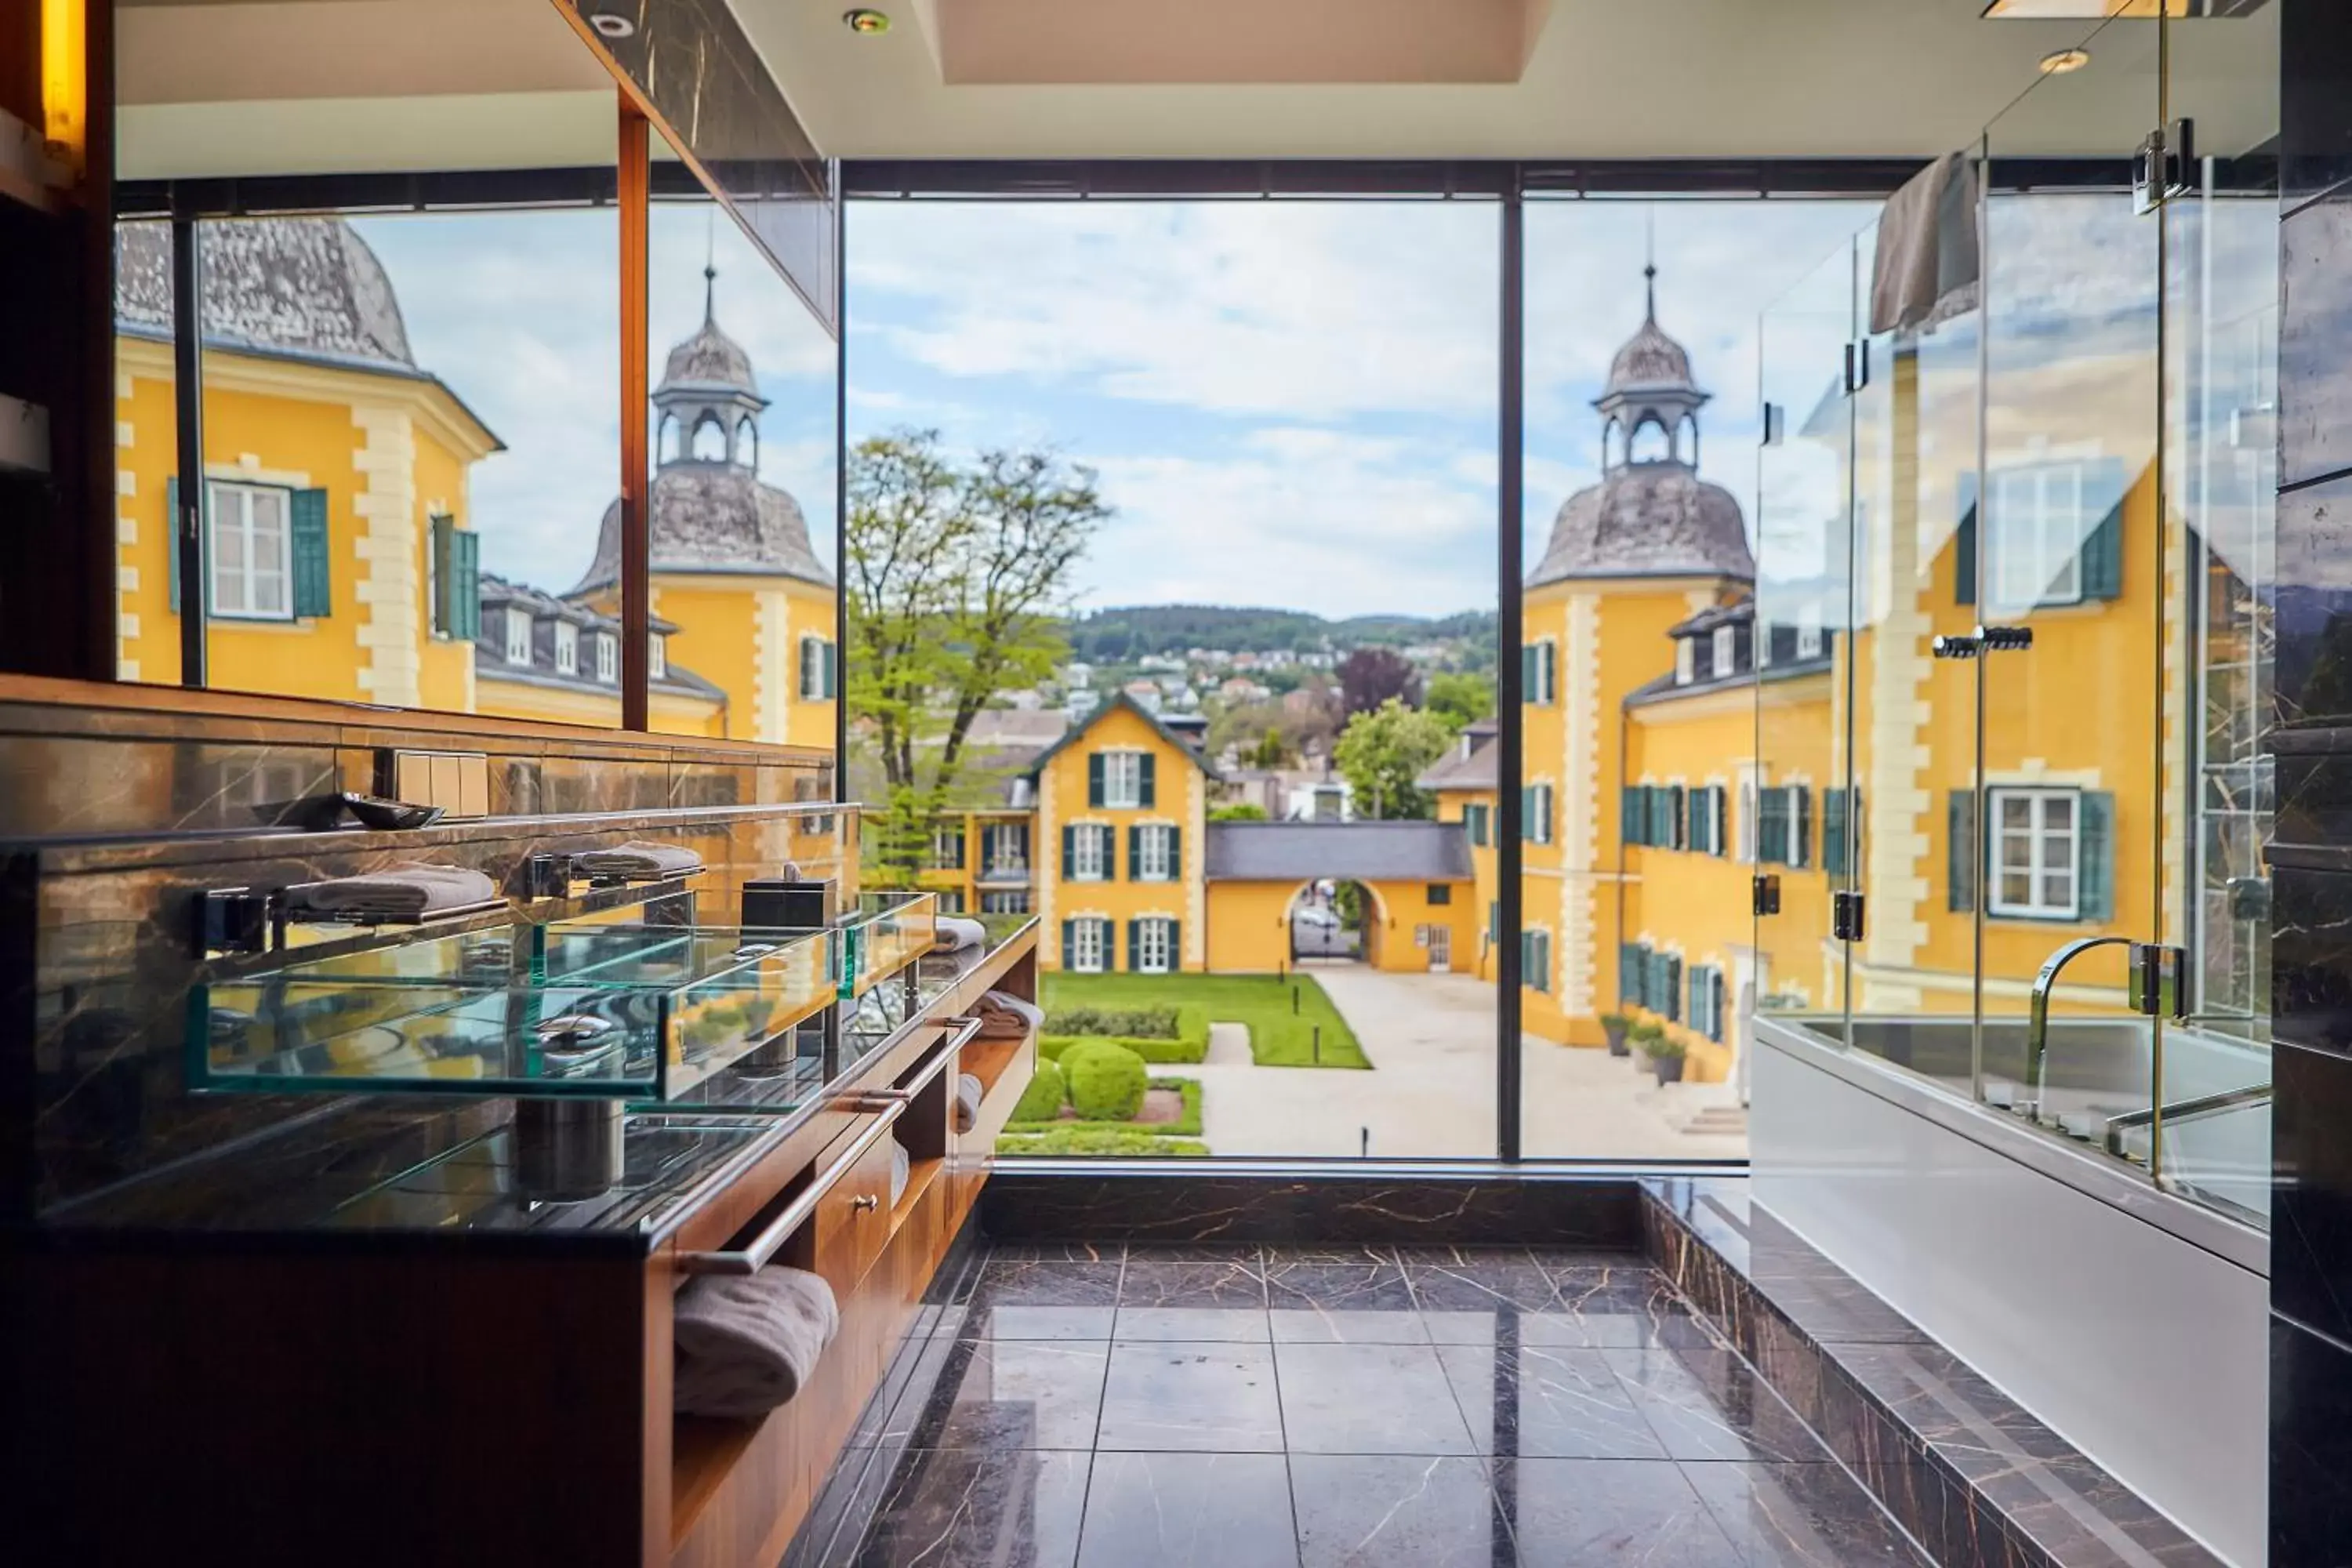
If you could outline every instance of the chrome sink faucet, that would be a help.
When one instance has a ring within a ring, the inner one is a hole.
[[[2027,1041],[2026,1086],[2032,1098],[2011,1107],[2035,1121],[2042,1121],[2046,1091],[2043,1081],[2047,1052],[2050,995],[2062,971],[2082,953],[2107,945],[2136,945],[2129,937],[2103,936],[2080,939],[2064,944],[2050,955],[2037,973],[2032,986]]]

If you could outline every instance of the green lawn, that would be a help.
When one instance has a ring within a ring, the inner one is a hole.
[[[1369,1068],[1361,1046],[1318,983],[1310,976],[1147,975],[1128,973],[1091,974],[1049,972],[1044,977],[1044,1005],[1049,1012],[1056,1006],[1133,1007],[1160,1003],[1202,1005],[1214,1022],[1244,1024],[1250,1028],[1253,1057],[1258,1065]],[[1322,1030],[1319,1064],[1314,1051],[1314,1029]],[[1297,993],[1297,1012],[1293,1012],[1293,992]]]

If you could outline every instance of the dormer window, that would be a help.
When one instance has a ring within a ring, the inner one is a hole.
[[[1694,639],[1687,637],[1676,638],[1675,680],[1677,684],[1688,684],[1696,678],[1696,651]]]
[[[559,621],[554,624],[553,637],[555,667],[559,673],[572,675],[578,673],[578,627],[570,622]]]
[[[1736,672],[1735,626],[1727,625],[1717,627],[1712,634],[1712,667],[1714,677],[1720,679]]]
[[[505,658],[509,664],[527,665],[531,661],[532,634],[532,618],[527,610],[510,606],[507,611],[505,633]]]
[[[649,679],[666,679],[667,672],[666,636],[656,634],[649,638],[648,658]]]
[[[1823,629],[1820,625],[1801,625],[1796,631],[1796,657],[1801,659],[1817,658],[1822,656],[1824,645]]]
[[[613,684],[617,679],[617,639],[610,635],[600,634],[594,640],[595,676],[598,681]]]

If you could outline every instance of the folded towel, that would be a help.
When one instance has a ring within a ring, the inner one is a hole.
[[[683,846],[649,841],[630,841],[618,846],[589,851],[575,857],[577,869],[592,879],[621,877],[640,879],[670,879],[701,871],[705,867],[699,853]]]
[[[755,1418],[790,1401],[806,1383],[840,1325],[835,1292],[822,1276],[773,1265],[747,1277],[705,1277],[690,1282],[676,1298],[674,1405],[680,1413],[732,1419]]]
[[[960,952],[984,947],[987,940],[985,927],[978,921],[961,917],[941,916],[936,920],[934,951],[942,953]]]
[[[911,1157],[906,1147],[894,1137],[892,1141],[892,1170],[890,1181],[891,1203],[894,1210],[902,1197],[910,1179]]]
[[[1878,333],[1928,327],[1975,308],[1979,296],[1979,249],[1976,184],[1966,153],[1956,152],[1934,162],[1886,200],[1877,227],[1871,295],[1871,331]]]
[[[954,1126],[958,1134],[971,1132],[976,1124],[983,1093],[983,1086],[976,1076],[968,1073],[960,1075],[957,1082],[954,1108]]]
[[[974,1014],[982,1022],[974,1038],[991,1041],[1017,1041],[1026,1038],[1033,1026],[1024,1014],[999,1001],[997,993],[985,993],[974,1005]]]
[[[1009,1010],[1025,1019],[1032,1030],[1042,1028],[1045,1019],[1044,1010],[1037,1004],[1004,992],[992,990],[983,994],[983,1004]]]
[[[354,921],[418,919],[433,913],[490,901],[498,894],[495,883],[484,873],[458,867],[401,864],[387,869],[289,889],[286,900],[287,913],[298,919],[307,915]]]

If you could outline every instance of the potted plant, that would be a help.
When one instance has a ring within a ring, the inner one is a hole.
[[[1609,1055],[1615,1057],[1628,1056],[1627,1034],[1633,1020],[1622,1013],[1610,1012],[1600,1015],[1600,1022],[1603,1029]]]
[[[1659,1085],[1680,1081],[1683,1076],[1687,1049],[1681,1042],[1666,1037],[1660,1030],[1660,1037],[1649,1045],[1648,1051]]]
[[[1632,1023],[1627,1033],[1631,1054],[1635,1059],[1635,1065],[1645,1071],[1653,1067],[1652,1050],[1665,1037],[1664,1028],[1653,1020],[1642,1019]]]

